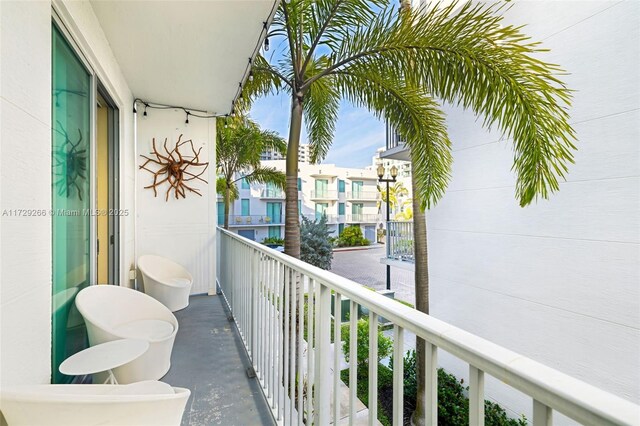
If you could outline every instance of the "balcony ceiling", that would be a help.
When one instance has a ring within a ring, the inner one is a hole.
[[[91,4],[115,56],[134,96],[152,102],[181,106],[222,114],[229,113],[248,62],[262,36],[263,22],[269,20],[277,0],[249,0],[241,1],[225,0],[193,1],[116,1],[92,0]]]

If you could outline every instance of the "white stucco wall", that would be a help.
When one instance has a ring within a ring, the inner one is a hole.
[[[51,5],[46,2],[1,2],[0,7],[1,68],[0,165],[0,213],[6,209],[49,209],[51,204]],[[50,380],[51,309],[51,217],[12,217],[4,215],[0,217],[0,385],[24,383],[46,383]]]
[[[513,159],[510,143],[482,129],[471,114],[449,108],[448,126],[454,145],[454,163],[452,184],[438,206],[427,213],[430,265],[431,313],[439,318],[636,403],[640,400],[640,57],[638,48],[640,5],[637,1],[615,2],[532,2],[517,2],[507,14],[509,23],[530,23],[524,31],[553,51],[544,58],[565,68],[572,74],[563,78],[575,92],[571,120],[578,136],[576,160],[558,194],[522,210],[514,197],[514,176],[510,170]],[[505,390],[506,385],[487,380],[487,395],[506,404],[513,412],[530,414],[530,399]],[[443,354],[442,363],[464,378],[468,369]]]
[[[168,137],[168,147],[172,150],[180,134],[184,134],[182,140],[192,140],[197,151],[201,146],[200,162],[210,162],[209,168],[203,176],[209,183],[191,181],[192,186],[201,191],[202,197],[187,191],[186,198],[175,199],[172,194],[166,202],[165,197],[168,183],[161,185],[158,189],[158,196],[154,197],[153,190],[143,188],[153,183],[153,175],[145,170],[138,170],[137,193],[137,255],[154,254],[169,258],[185,266],[195,278],[191,294],[208,293],[215,294],[215,229],[217,221],[216,206],[217,199],[215,187],[216,178],[215,169],[215,119],[205,119],[190,117],[190,124],[185,124],[185,113],[181,110],[149,110],[147,118],[138,113],[137,128],[138,165],[142,165],[144,161],[139,155],[148,155],[152,150],[152,138],[156,139],[157,148],[161,149],[164,140]],[[185,155],[190,155],[190,149],[184,145],[180,152]]]
[[[51,205],[51,47],[52,3],[47,1],[22,2],[0,2],[1,86],[0,211],[7,209],[49,209]],[[49,383],[51,371],[51,217],[32,218],[2,216],[1,220],[0,253],[0,385],[24,383]],[[53,1],[53,6],[76,45],[120,108],[121,208],[131,210],[130,218],[122,218],[121,227],[122,247],[120,264],[127,265],[133,262],[133,184],[134,170],[132,97],[89,3]],[[126,265],[120,278],[122,284],[128,285]]]

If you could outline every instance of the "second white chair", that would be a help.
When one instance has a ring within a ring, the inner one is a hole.
[[[189,297],[191,288],[193,283],[193,279],[191,275],[184,267],[173,261],[156,255],[143,255],[138,260],[138,266],[142,274],[145,293],[151,296],[165,305],[173,312],[187,307],[189,303]]]

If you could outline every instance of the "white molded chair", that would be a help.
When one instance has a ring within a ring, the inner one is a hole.
[[[149,341],[149,349],[143,355],[131,362],[112,370],[114,375],[119,383],[130,383],[148,380],[158,380],[169,371],[171,354],[178,327],[177,319],[169,309],[153,298],[136,290],[112,285],[92,285],[80,291],[76,297],[75,303],[86,324],[89,341],[91,346],[115,340],[131,338]]]
[[[189,389],[173,387],[165,383],[156,381],[146,381],[125,385],[30,385],[3,387],[0,391],[0,408],[9,426],[31,426],[35,425],[66,426],[130,425],[149,426],[163,425],[172,426],[180,425],[183,413],[190,394]]]
[[[187,307],[189,303],[189,296],[193,281],[191,274],[183,267],[177,263],[163,257],[152,255],[143,255],[138,260],[138,267],[142,274],[145,293],[151,296],[165,305],[173,312]]]

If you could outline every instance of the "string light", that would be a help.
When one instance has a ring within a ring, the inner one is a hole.
[[[189,124],[189,118],[190,112],[188,111],[186,111],[186,117],[185,124]]]

